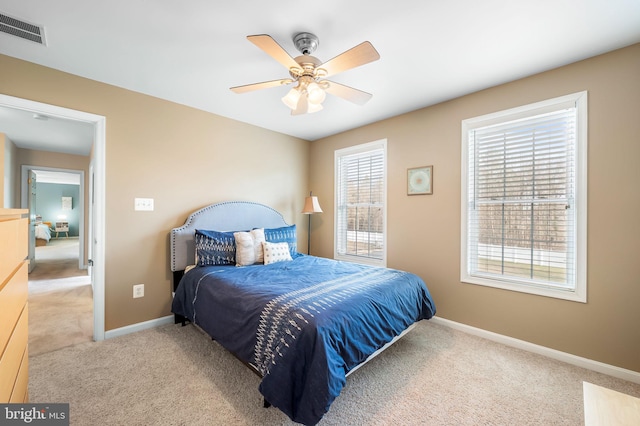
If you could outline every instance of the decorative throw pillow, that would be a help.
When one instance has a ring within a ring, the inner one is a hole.
[[[251,265],[255,263],[263,263],[263,253],[262,242],[265,242],[264,228],[259,228],[246,232],[235,232],[234,235],[236,246],[236,266],[242,266]]]
[[[264,230],[265,237],[265,241],[268,242],[278,243],[279,242],[286,242],[289,246],[289,250],[291,257],[297,257],[297,242],[296,225],[291,225],[291,226],[276,228],[268,228]]]
[[[236,247],[233,232],[223,232],[208,230],[196,230],[195,235],[195,242],[196,264],[199,266],[222,265],[231,265],[235,264]]]
[[[291,261],[292,259],[290,254],[289,247],[288,243],[284,242],[280,243],[275,243],[263,242],[262,244],[264,252],[264,264],[266,265],[278,262],[285,261]]]

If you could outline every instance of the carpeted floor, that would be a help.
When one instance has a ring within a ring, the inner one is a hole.
[[[79,269],[78,264],[79,243],[78,238],[71,238],[51,239],[46,246],[36,247],[35,252],[35,266],[33,270],[29,275],[29,281],[43,281],[39,285],[39,287],[45,287],[46,283],[56,279],[62,279],[74,277],[81,277],[88,280],[87,270]],[[32,291],[33,286],[30,286],[30,291]],[[85,283],[89,283],[90,281],[85,281]],[[45,290],[41,288],[40,291]],[[49,284],[55,284],[55,282]]]
[[[394,345],[348,378],[347,384],[320,424],[327,425],[583,425],[583,380],[640,398],[640,385],[628,382],[480,338],[428,321],[421,321],[417,327]],[[34,403],[69,402],[71,425],[293,425],[291,421],[276,408],[262,409],[262,398],[258,391],[259,378],[217,344],[192,326],[167,325],[100,342],[85,343],[30,358],[30,400]]]
[[[51,239],[48,245],[36,248],[36,266],[29,276],[29,352],[31,356],[79,343],[91,341],[93,337],[93,299],[91,281],[86,270],[78,269],[78,238],[73,238]]]

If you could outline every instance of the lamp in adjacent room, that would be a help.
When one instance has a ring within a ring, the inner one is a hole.
[[[310,254],[310,245],[311,223],[311,215],[317,213],[322,213],[323,211],[320,206],[317,197],[312,195],[312,192],[310,192],[310,196],[306,197],[304,207],[301,213],[309,215],[308,224],[308,249],[307,253]]]

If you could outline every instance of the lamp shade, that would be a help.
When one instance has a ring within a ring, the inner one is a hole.
[[[316,196],[309,196],[305,198],[305,202],[304,207],[302,211],[303,214],[310,214],[319,213],[323,212],[319,204],[318,200]]]
[[[295,110],[297,107],[298,102],[300,98],[300,91],[296,88],[292,88],[285,97],[282,98],[283,103],[289,107],[290,109]]]
[[[323,109],[323,106],[320,104],[316,104],[309,102],[308,101],[307,112],[310,113],[314,113],[319,111]]]
[[[325,99],[326,93],[317,83],[313,82],[308,85],[307,89],[308,97],[309,102],[313,104],[321,104]]]

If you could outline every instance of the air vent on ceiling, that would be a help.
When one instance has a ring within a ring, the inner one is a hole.
[[[40,44],[46,45],[44,27],[34,24],[0,13],[0,32],[15,36],[27,40]]]

